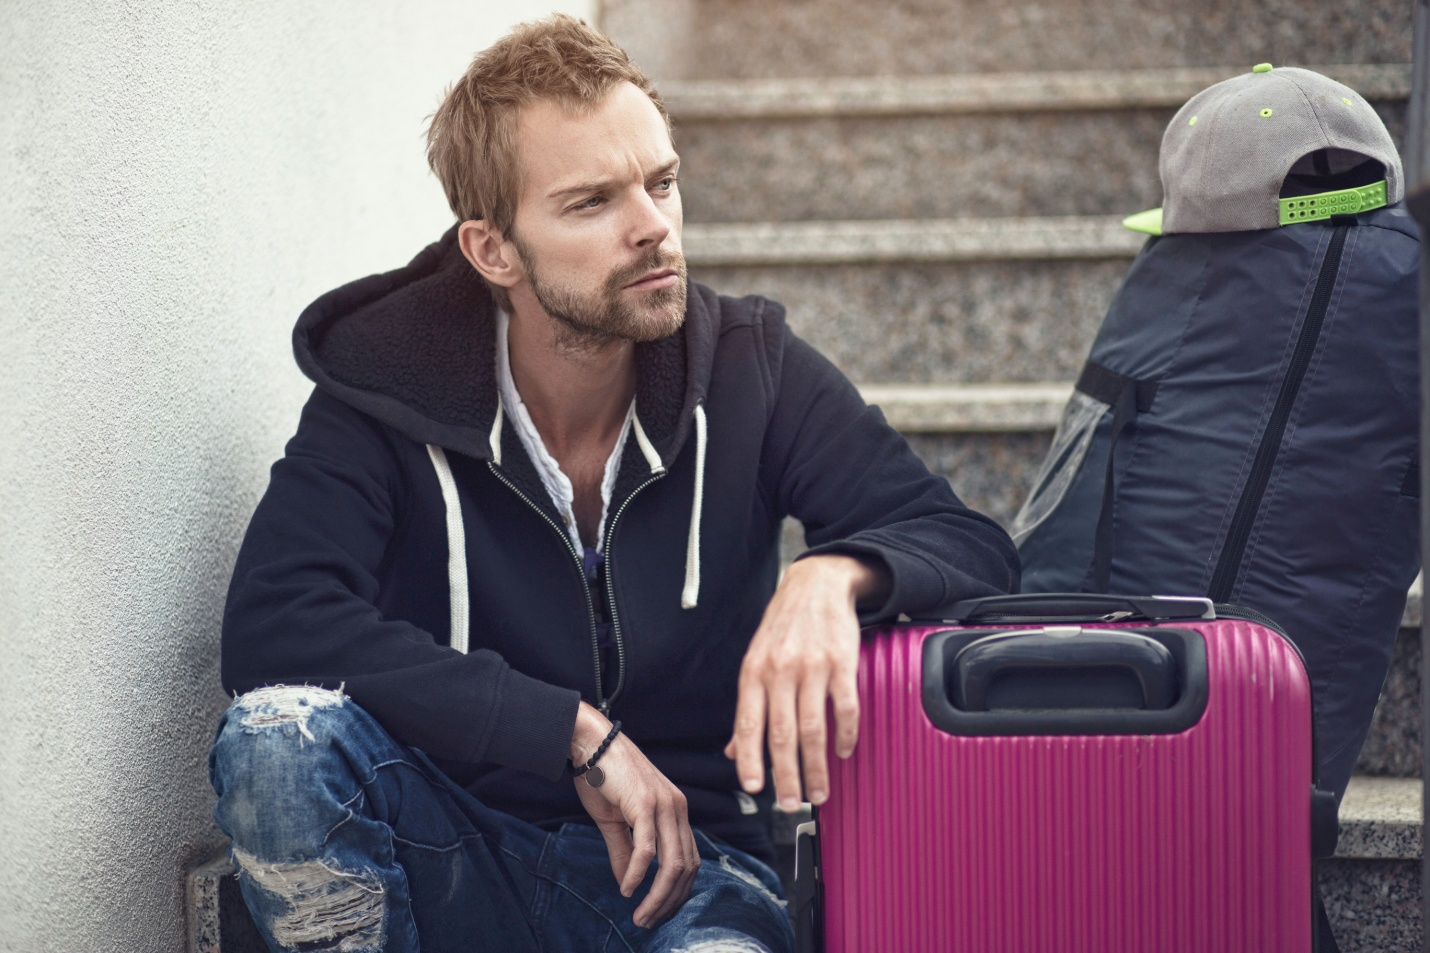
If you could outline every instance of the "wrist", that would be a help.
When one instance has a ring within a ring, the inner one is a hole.
[[[610,731],[612,722],[595,707],[583,700],[579,705],[569,752],[569,760],[574,764],[582,764],[594,753]]]
[[[887,594],[892,582],[888,571],[881,562],[843,554],[819,554],[798,559],[787,568],[786,577],[793,573],[801,578],[818,579],[836,587],[849,598],[851,604],[878,600]]]

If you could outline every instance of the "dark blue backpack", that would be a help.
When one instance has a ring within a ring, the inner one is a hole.
[[[1034,487],[1013,528],[1023,562],[1023,591],[1198,595],[1255,609],[1279,623],[1303,652],[1313,685],[1320,786],[1343,794],[1373,714],[1410,584],[1419,566],[1418,369],[1418,232],[1402,205],[1356,215],[1251,232],[1167,235],[1148,240],[1110,307]]]

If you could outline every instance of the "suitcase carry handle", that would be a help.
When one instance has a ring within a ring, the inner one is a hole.
[[[981,712],[996,708],[1128,708],[1162,711],[1172,706],[1178,695],[1178,664],[1168,647],[1142,634],[1111,630],[1085,631],[1075,625],[1028,633],[1001,633],[984,637],[957,651],[947,676],[955,706],[964,711]]]
[[[1215,607],[1211,599],[1189,596],[1140,596],[1087,593],[1042,593],[1036,594],[1004,595],[965,600],[954,605],[952,621],[971,623],[1061,621],[1093,621],[1112,622],[1127,619],[1216,619]]]
[[[952,735],[987,736],[1158,734],[1179,733],[1201,720],[1210,695],[1206,643],[1203,634],[1173,625],[1127,629],[1096,629],[1071,623],[1004,630],[969,628],[934,631],[925,636],[921,649],[923,709],[933,726]],[[974,653],[973,673],[959,671],[964,650],[981,644],[991,647]],[[1124,656],[1133,640],[1144,640],[1157,648],[1137,644],[1135,660]],[[1028,660],[1039,655],[1046,656],[1033,665]],[[1107,636],[1122,636],[1130,641],[1117,641]],[[1016,644],[1027,639],[1027,649]]]

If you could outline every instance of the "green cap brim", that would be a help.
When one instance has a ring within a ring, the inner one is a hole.
[[[1162,236],[1162,223],[1163,211],[1161,207],[1149,210],[1131,215],[1123,219],[1122,223],[1125,228],[1137,232],[1155,236]]]

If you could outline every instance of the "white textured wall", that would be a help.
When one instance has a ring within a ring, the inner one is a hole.
[[[473,54],[514,22],[558,7],[589,17],[594,0],[372,2],[148,0],[142,3],[6,0],[0,13],[0,951],[179,951],[183,945],[183,865],[216,845],[204,762],[212,726],[223,705],[216,667],[220,608],[238,539],[308,390],[289,357],[288,331],[302,306],[324,290],[353,277],[399,265],[446,227],[450,216],[421,156],[422,121]]]

